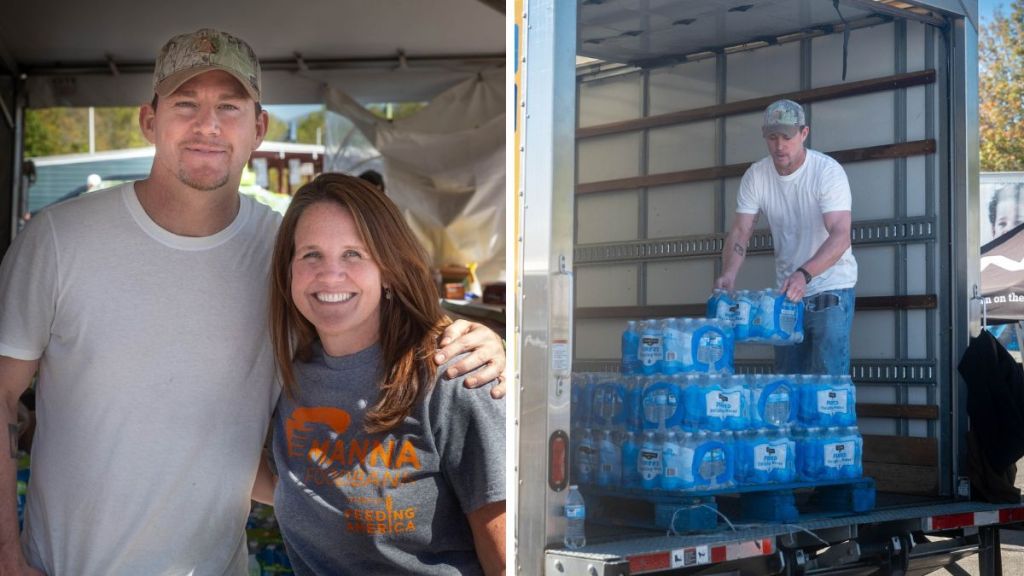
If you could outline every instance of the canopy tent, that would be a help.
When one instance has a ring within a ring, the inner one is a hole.
[[[326,88],[337,87],[359,102],[428,101],[460,82],[504,67],[504,16],[495,0],[311,0],[297,4],[258,0],[219,2],[192,0],[141,5],[129,0],[104,0],[84,3],[67,0],[40,2],[11,2],[0,9],[0,187],[0,248],[5,248],[14,228],[15,189],[20,185],[22,110],[29,107],[137,105],[150,99],[153,61],[162,43],[175,34],[204,27],[221,28],[242,37],[252,45],[263,66],[264,104],[323,103]]]
[[[1024,224],[1020,224],[1008,232],[981,247],[981,280],[982,296],[985,300],[987,320],[996,322],[1024,320]]]

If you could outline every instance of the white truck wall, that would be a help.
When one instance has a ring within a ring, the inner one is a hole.
[[[842,83],[842,33],[827,36],[600,79],[579,77],[577,127],[581,128]],[[760,112],[583,139],[577,141],[577,184],[756,161],[765,155]],[[712,237],[726,233],[732,223],[739,178],[576,195],[576,248],[644,241],[654,244],[682,237]],[[809,147],[825,152],[935,138],[940,115],[937,84],[812,103],[806,106],[811,128]],[[914,359],[938,364],[941,344],[936,334],[942,304],[937,309],[859,311],[855,316],[851,349],[860,402],[938,404],[937,381],[921,382],[858,377],[857,366],[899,365]],[[646,258],[576,263],[576,309],[698,304],[707,298],[720,265],[717,255],[678,259]],[[854,223],[891,223],[914,217],[945,218],[937,212],[941,193],[939,164],[932,155],[845,164],[852,188]],[[860,268],[858,297],[938,294],[940,303],[944,301],[935,236],[929,240],[878,242],[853,246]],[[940,70],[937,33],[922,23],[887,23],[850,32],[847,83],[932,68]],[[614,369],[619,355],[619,339],[626,320],[620,313],[602,318],[599,312],[576,316],[574,369]],[[863,433],[938,437],[932,421],[865,418],[860,421]],[[737,281],[740,288],[761,288],[774,285],[774,263],[770,254],[754,254],[748,258]],[[754,368],[770,368],[771,349],[741,345],[736,359]]]

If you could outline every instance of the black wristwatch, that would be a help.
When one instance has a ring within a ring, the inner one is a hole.
[[[798,267],[796,271],[800,272],[804,276],[805,282],[805,284],[809,284],[812,280],[812,276],[806,269],[802,267]]]

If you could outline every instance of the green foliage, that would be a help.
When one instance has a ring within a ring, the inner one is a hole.
[[[1024,35],[1024,0],[1012,0],[1009,16],[997,9],[991,22],[982,26],[979,41],[979,101],[980,155],[981,171],[1024,171],[1024,45],[1019,41]]]
[[[267,132],[264,139],[267,141],[285,141],[288,136],[288,124],[277,117],[268,113],[269,119]]]
[[[88,152],[88,109],[52,108],[27,110],[25,117],[24,151],[26,157],[33,157],[84,152]]]
[[[25,120],[25,156],[32,157],[89,152],[88,108],[46,108],[27,110]],[[94,108],[96,151],[114,150],[149,146],[138,126],[138,107],[133,107]]]
[[[315,144],[322,143],[326,140],[325,125],[326,112],[322,111],[316,111],[304,117],[297,127],[297,143]],[[318,130],[320,135],[319,143],[317,138]]]

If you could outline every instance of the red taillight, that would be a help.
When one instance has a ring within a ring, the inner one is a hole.
[[[553,433],[549,440],[549,463],[548,467],[549,473],[549,485],[553,491],[560,491],[566,488],[568,481],[569,456],[568,443],[568,436],[563,430],[558,430]]]

